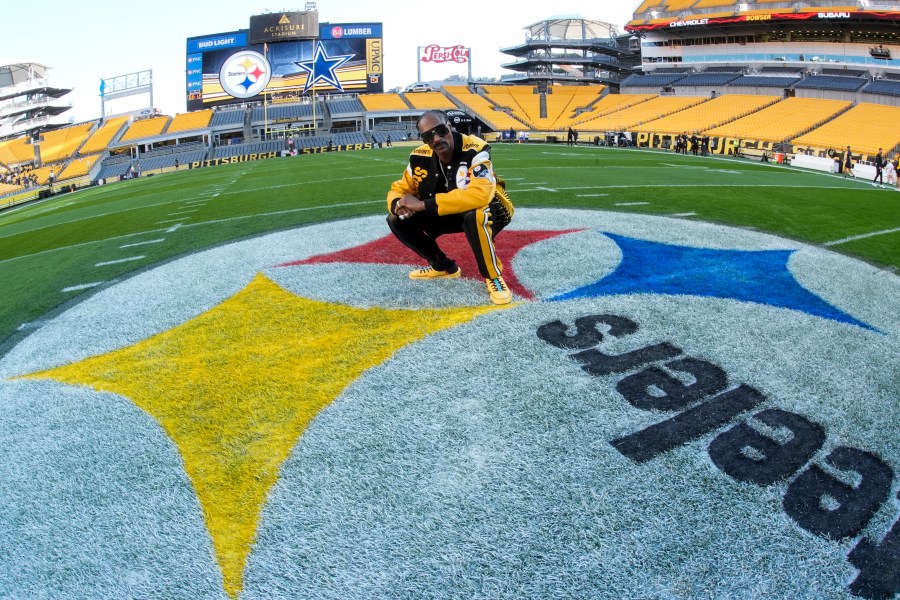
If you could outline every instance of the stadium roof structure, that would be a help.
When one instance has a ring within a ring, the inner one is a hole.
[[[30,61],[0,61],[0,92],[2,92],[3,88],[10,87],[35,79],[43,79],[50,67],[41,63]]]
[[[503,79],[540,84],[546,82],[608,84],[615,85],[638,65],[640,60],[639,48],[632,46],[628,36],[623,36],[614,25],[601,21],[586,19],[576,15],[551,17],[525,27],[526,41],[522,44],[501,49],[503,53],[519,58],[516,62],[500,65],[504,68],[519,72],[521,75]]]
[[[545,41],[561,40],[611,39],[616,38],[620,33],[614,25],[602,21],[590,20],[576,15],[551,17],[525,27],[530,39],[547,40]]]

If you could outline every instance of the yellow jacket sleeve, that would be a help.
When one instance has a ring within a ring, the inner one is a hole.
[[[393,182],[387,195],[387,209],[389,213],[393,214],[393,203],[407,194],[415,196],[418,196],[418,184],[420,180],[414,177],[412,171],[412,166],[408,165],[401,178],[397,181]]]

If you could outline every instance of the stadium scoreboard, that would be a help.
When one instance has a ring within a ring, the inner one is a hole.
[[[296,102],[300,97],[317,93],[383,93],[383,36],[381,23],[319,23],[317,11],[266,14],[251,17],[248,29],[188,38],[186,46],[186,98],[188,111],[251,101]]]

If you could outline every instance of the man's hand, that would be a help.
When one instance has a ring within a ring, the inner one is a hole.
[[[421,200],[414,196],[406,194],[398,201],[395,207],[395,214],[402,220],[411,217],[415,213],[425,210],[425,203]]]

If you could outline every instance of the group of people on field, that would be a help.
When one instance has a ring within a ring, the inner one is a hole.
[[[675,152],[678,153],[686,154],[690,151],[695,156],[699,154],[703,156],[708,156],[710,145],[710,139],[708,135],[699,136],[695,133],[689,137],[685,132],[675,137]]]
[[[875,169],[875,175],[872,181],[873,186],[885,187],[885,179],[887,184],[895,186],[900,192],[900,178],[898,178],[898,172],[900,172],[900,154],[895,155],[892,159],[886,158],[882,148],[879,148],[877,154],[872,160],[872,165]],[[834,153],[834,157],[839,165],[838,170],[842,173],[844,178],[848,177],[857,178],[853,170],[853,153],[851,147],[847,146],[846,150],[841,154]]]

